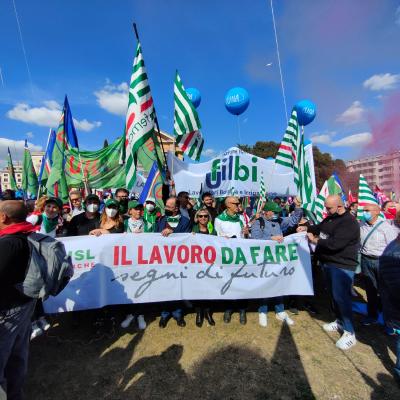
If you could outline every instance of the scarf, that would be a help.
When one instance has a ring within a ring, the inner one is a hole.
[[[181,216],[179,213],[178,215],[174,216],[168,216],[167,219],[167,224],[172,228],[176,228],[178,226]]]
[[[127,232],[134,233],[141,233],[143,232],[144,222],[142,218],[135,220],[131,218],[130,217],[127,221],[128,227]]]
[[[144,222],[144,232],[146,233],[150,233],[155,232],[156,228],[156,223],[157,213],[155,209],[153,212],[149,212],[145,207],[143,218]]]
[[[235,223],[240,223],[241,227],[245,226],[244,225],[242,219],[241,219],[239,214],[235,214],[234,216],[229,215],[227,212],[227,210],[226,210],[217,217],[217,218],[221,220],[221,221]]]
[[[56,228],[58,224],[58,215],[57,217],[53,219],[49,219],[45,213],[43,213],[42,216],[42,225],[46,233],[48,233],[56,229]]]
[[[30,223],[25,221],[24,222],[16,223],[9,226],[1,230],[0,231],[0,237],[2,236],[15,234],[22,233],[30,233],[36,231],[36,227]]]

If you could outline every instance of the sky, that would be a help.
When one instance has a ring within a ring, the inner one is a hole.
[[[22,158],[23,140],[28,139],[30,150],[44,150],[50,127],[57,128],[64,96],[68,95],[81,149],[90,150],[101,148],[105,139],[111,142],[123,133],[127,101],[127,91],[136,45],[132,22],[137,24],[153,97],[161,130],[173,132],[173,82],[177,68],[185,87],[195,87],[201,92],[202,100],[198,110],[205,142],[202,160],[207,160],[239,142],[238,121],[242,143],[252,145],[257,141],[281,141],[286,125],[270,0],[206,0],[200,1],[168,0],[70,1],[52,0],[0,0],[0,160],[4,160],[9,145],[15,159]],[[296,0],[273,0],[288,114],[298,100],[309,99],[317,105],[317,117],[305,130],[306,137],[336,158],[355,159],[365,155],[394,150],[400,138],[400,1],[390,0]],[[238,118],[228,113],[224,105],[225,93],[234,86],[241,86],[250,93],[250,107]]]

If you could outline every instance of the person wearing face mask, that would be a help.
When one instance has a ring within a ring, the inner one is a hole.
[[[50,197],[45,201],[43,213],[39,215],[33,214],[27,218],[27,222],[29,222],[33,225],[37,226],[38,233],[44,234],[50,236],[54,238],[56,237],[57,229],[60,223],[59,219],[63,205],[61,200],[55,197]]]
[[[145,233],[149,233],[156,232],[157,224],[157,215],[159,211],[156,207],[156,201],[154,198],[150,197],[146,200],[144,207],[143,219],[144,221],[144,231]]]
[[[79,214],[72,218],[67,228],[67,236],[72,236],[89,235],[89,231],[90,232],[100,227],[100,215],[99,211],[100,205],[100,200],[98,196],[93,194],[89,194],[86,198],[83,204],[85,211],[84,213]]]
[[[361,248],[361,269],[365,284],[367,299],[367,307],[368,315],[361,323],[366,326],[377,323],[379,314],[380,302],[378,294],[379,282],[379,258],[389,243],[396,239],[398,233],[398,229],[385,220],[380,218],[380,208],[378,204],[366,204],[363,210],[363,220],[360,226]]]
[[[394,202],[390,201],[387,201],[383,203],[382,208],[383,213],[386,219],[392,222],[395,220],[397,210],[396,209]]]
[[[93,230],[89,232],[89,235],[99,236],[103,234],[116,233],[124,233],[124,223],[123,218],[120,211],[121,210],[119,202],[113,199],[108,199],[105,203],[105,207],[102,214],[100,218],[100,227]]]
[[[191,225],[189,219],[188,219],[180,214],[180,204],[178,199],[174,197],[171,197],[166,200],[165,207],[165,214],[157,223],[157,227],[156,231],[161,233],[162,236],[167,237],[174,233],[187,233],[191,232]],[[160,328],[165,328],[171,316],[176,320],[178,326],[185,327],[186,323],[184,319],[182,307],[179,306],[183,303],[176,300],[176,302],[168,302],[168,308],[161,312],[161,317],[159,323]]]
[[[261,240],[273,240],[279,242],[283,242],[283,235],[291,228],[295,227],[300,221],[303,215],[300,199],[296,197],[294,201],[296,208],[290,217],[280,218],[281,208],[275,201],[269,201],[265,203],[262,215],[253,222],[251,229],[251,238]],[[293,325],[294,322],[285,311],[282,297],[276,297],[272,299],[265,298],[261,300],[261,304],[258,310],[259,314],[259,324],[263,327],[267,327],[267,321],[268,303],[272,303],[274,305],[276,318],[281,321],[289,325]]]
[[[336,321],[322,325],[325,332],[339,332],[343,334],[335,344],[339,349],[347,350],[356,344],[356,340],[353,323],[351,288],[353,284],[354,275],[358,262],[358,254],[360,246],[360,228],[358,223],[346,209],[340,196],[336,195],[328,195],[325,201],[325,205],[328,215],[319,225],[298,227],[298,231],[308,231],[307,235],[310,243],[315,244],[315,255],[322,265],[323,270],[325,274],[327,286],[333,302]]]
[[[129,191],[127,189],[123,188],[118,188],[115,193],[114,197],[116,201],[118,201],[120,208],[120,214],[123,215],[127,214],[128,210],[129,195]]]

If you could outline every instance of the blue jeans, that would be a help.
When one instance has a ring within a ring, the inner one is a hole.
[[[353,284],[354,272],[340,268],[333,264],[323,264],[323,268],[325,275],[327,286],[333,301],[334,308],[334,312],[338,321],[340,322],[344,330],[353,334],[354,334],[352,304],[351,289]]]
[[[161,314],[161,318],[165,318],[164,319],[168,318],[172,315],[173,318],[177,320],[181,318],[182,316],[182,309],[177,309],[172,311],[162,311]]]
[[[380,301],[378,294],[379,260],[377,259],[372,259],[362,255],[361,260],[361,267],[364,277],[367,299],[367,306],[368,316],[376,320],[377,320],[379,315]]]
[[[261,304],[257,311],[260,313],[267,313],[268,311],[268,304],[269,302],[274,305],[275,313],[279,313],[284,311],[283,297],[276,297],[274,298],[269,298],[271,299],[266,298],[261,300]]]
[[[20,306],[10,309],[0,311],[0,385],[7,394],[7,400],[17,400],[22,399],[22,388],[27,371],[29,347],[29,343],[31,331],[31,318],[34,311],[36,300],[32,300]]]
[[[400,330],[398,330],[397,333],[398,333],[397,340],[396,349],[396,353],[397,359],[396,364],[394,369],[395,373],[398,377],[400,380]]]

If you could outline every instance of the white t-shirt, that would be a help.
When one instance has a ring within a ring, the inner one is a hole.
[[[215,220],[214,225],[216,231],[218,236],[231,237],[235,236],[238,238],[242,238],[243,236],[242,231],[242,227],[243,225],[239,222],[223,221],[217,217]]]

